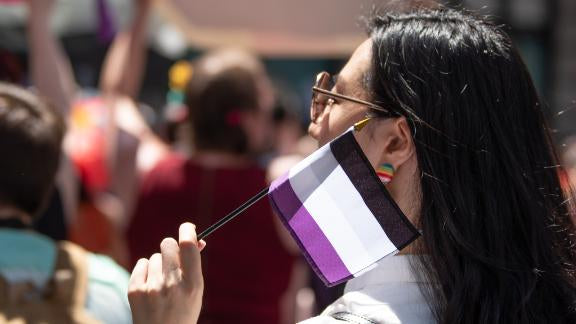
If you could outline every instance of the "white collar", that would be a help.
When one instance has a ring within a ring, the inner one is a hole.
[[[416,261],[417,256],[413,255],[397,255],[385,258],[373,269],[358,277],[350,280],[346,285],[345,292],[356,291],[361,290],[368,286],[378,285],[388,283],[397,283],[399,282],[414,283],[421,281],[417,279],[412,273],[411,262]]]

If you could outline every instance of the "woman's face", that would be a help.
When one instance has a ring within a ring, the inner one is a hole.
[[[334,139],[360,120],[365,119],[370,109],[368,107],[346,100],[341,100],[335,99],[331,104],[327,104],[323,111],[316,119],[311,121],[308,131],[311,136],[318,141],[320,147]],[[331,91],[336,93],[370,102],[371,99],[368,93],[365,76],[371,65],[371,59],[372,43],[369,38],[357,48],[347,63],[337,76],[334,85]],[[384,128],[389,127],[389,121],[379,119],[370,122],[364,130],[356,134],[356,138],[368,159],[375,169],[380,162],[381,148],[374,135],[373,131],[375,127]]]
[[[397,118],[374,118],[360,131],[355,133],[355,137],[367,158],[374,168],[383,163],[391,163],[395,170],[394,179],[385,186],[398,205],[413,224],[417,224],[420,203],[418,170],[414,144],[412,138],[409,125],[404,117]],[[309,133],[322,146],[337,137],[357,122],[365,118],[370,108],[353,102],[342,100],[337,100],[331,104],[327,105],[320,115],[309,124]],[[364,77],[371,67],[372,41],[368,39],[358,47],[338,76],[334,88],[330,91],[371,102]]]
[[[326,106],[322,114],[310,123],[308,131],[310,135],[318,141],[320,147],[338,136],[355,123],[363,119],[369,108],[349,101],[341,100],[336,100],[331,104]],[[371,100],[364,85],[364,76],[370,67],[371,59],[371,50],[372,42],[368,39],[358,47],[350,59],[337,76],[334,87],[331,91],[348,96],[368,101]]]

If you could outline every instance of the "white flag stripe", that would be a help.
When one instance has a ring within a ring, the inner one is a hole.
[[[323,187],[333,199],[335,206],[338,210],[342,211],[348,222],[350,227],[359,237],[363,244],[365,250],[376,260],[398,249],[389,238],[365,203],[362,197],[350,180],[348,176],[339,165],[328,178],[323,182]]]
[[[302,203],[308,198],[317,187],[321,186],[323,181],[328,177],[339,164],[333,155],[328,146],[326,146],[327,149],[322,149],[320,150],[322,154],[313,154],[313,158],[307,159],[305,168],[298,167],[303,163],[300,163],[290,170],[289,174],[290,184],[294,191]]]
[[[333,159],[335,164],[338,164],[332,153],[330,149],[330,145],[326,144],[311,154],[303,160],[294,166],[289,170],[289,178],[296,174],[300,173],[301,171],[305,170],[316,160],[321,159],[328,155]]]
[[[330,194],[321,187],[316,190],[304,204],[306,208],[315,220],[317,224],[331,244],[348,270],[352,274],[365,268],[367,264],[370,264],[376,261],[368,253],[356,233],[350,228],[346,218],[336,206]]]

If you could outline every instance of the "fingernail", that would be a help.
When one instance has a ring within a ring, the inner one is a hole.
[[[184,238],[189,238],[195,236],[195,229],[194,224],[190,223],[185,223],[181,225],[180,231],[180,235]]]

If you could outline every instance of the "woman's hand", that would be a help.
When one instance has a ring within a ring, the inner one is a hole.
[[[164,239],[161,244],[161,254],[157,253],[152,255],[149,260],[141,258],[137,263],[131,275],[128,291],[128,298],[130,303],[134,324],[153,323],[164,323],[173,324],[197,322],[202,302],[203,288],[203,279],[201,270],[200,251],[206,246],[204,241],[197,241],[195,225],[188,223],[183,223],[179,229],[179,243],[171,238]]]

